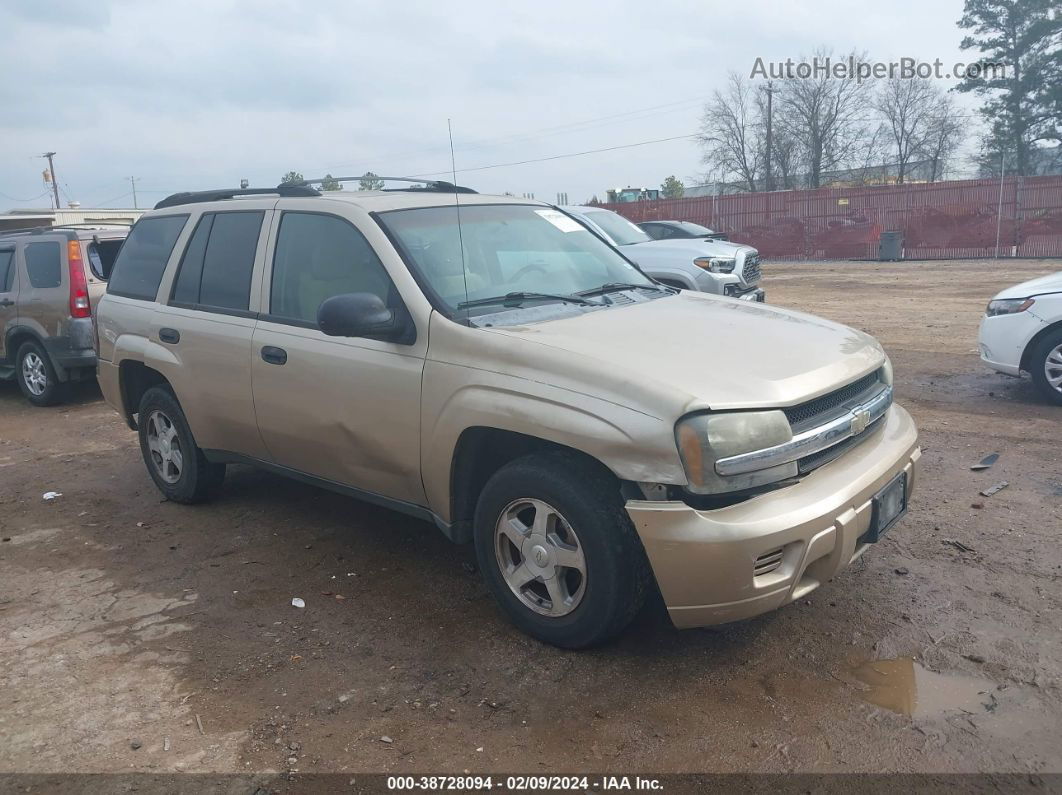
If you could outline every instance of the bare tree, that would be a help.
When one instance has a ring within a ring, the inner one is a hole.
[[[805,157],[809,188],[820,187],[824,172],[834,170],[848,162],[866,132],[865,116],[869,108],[868,85],[853,79],[839,79],[823,74],[814,74],[808,78],[790,77],[780,83],[779,98],[782,111],[779,117],[785,131],[797,141]],[[813,55],[821,61],[833,57],[831,52],[819,48]],[[857,61],[866,60],[863,54],[853,52],[851,56]],[[847,60],[847,54],[837,60]]]
[[[929,161],[930,167],[929,181],[933,182],[943,178],[950,161],[963,142],[965,129],[956,115],[958,110],[951,96],[944,94],[935,105],[930,118],[922,156]]]
[[[874,98],[874,106],[884,119],[884,125],[890,140],[894,161],[897,167],[897,184],[902,184],[906,178],[908,165],[914,158],[925,151],[930,137],[934,114],[943,96],[943,92],[926,80],[893,78],[884,82]]]
[[[762,121],[756,89],[748,80],[735,72],[730,72],[725,91],[715,91],[712,99],[705,107],[698,139],[704,150],[702,162],[721,174],[721,179],[743,182],[749,191],[757,191],[756,182],[761,173],[763,162]]]

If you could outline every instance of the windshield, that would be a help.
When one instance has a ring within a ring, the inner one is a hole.
[[[682,231],[696,237],[706,236],[715,234],[712,229],[690,222],[683,221],[676,224],[682,229]]]
[[[379,213],[380,220],[398,242],[420,274],[452,313],[468,302],[516,293],[542,293],[565,296],[619,282],[654,287],[653,282],[578,222],[556,210],[536,205],[460,205],[460,235],[457,222],[458,210],[453,206],[401,210]]]
[[[652,240],[645,232],[623,217],[610,211],[604,210],[595,210],[584,213],[586,217],[601,228],[618,245],[627,245],[646,242]]]

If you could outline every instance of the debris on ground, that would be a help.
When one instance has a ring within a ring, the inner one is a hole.
[[[62,496],[62,493],[53,491],[49,491],[42,494],[42,499],[46,501],[50,501]]]
[[[199,730],[200,734],[205,735],[205,733],[201,719],[199,714],[195,714],[195,721]]]
[[[982,509],[984,508],[984,504],[979,502],[974,502],[976,503],[972,503],[970,507],[974,509]]]
[[[993,453],[986,456],[978,463],[970,466],[970,470],[975,471],[980,471],[988,469],[999,459],[999,453]]]
[[[899,567],[894,570],[895,574],[902,576],[906,576],[910,571],[905,567]]]
[[[139,750],[142,746],[142,742],[138,739],[133,739],[130,743],[130,748],[133,750]]]
[[[170,749],[170,737],[166,736],[163,743],[163,751],[167,753]]]
[[[291,606],[298,608],[305,608],[305,603],[303,599],[297,597],[293,597],[291,601]]]
[[[1008,487],[1009,483],[1006,481],[1002,481],[978,493],[985,497],[989,497]]]
[[[394,740],[390,737],[385,735],[379,738],[379,742],[386,744],[392,744]]]
[[[974,552],[975,549],[966,545],[959,541],[952,539],[943,539],[942,543],[953,547],[957,549],[961,552]]]

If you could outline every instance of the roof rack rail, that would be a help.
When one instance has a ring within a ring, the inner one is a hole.
[[[383,189],[387,191],[420,191],[450,193],[477,194],[476,190],[463,186],[456,185],[447,181],[401,177],[372,176],[368,178],[374,181],[385,182],[398,182],[415,183],[412,187]],[[363,176],[337,177],[329,177],[310,179],[305,179],[298,183],[287,183],[289,184],[305,186],[326,182],[347,182],[360,181],[368,177]]]
[[[272,188],[247,188],[225,189],[176,193],[164,198],[155,205],[154,209],[159,209],[187,204],[207,202],[229,199],[242,196],[271,195],[298,197],[321,196],[320,192],[303,184],[287,184]]]

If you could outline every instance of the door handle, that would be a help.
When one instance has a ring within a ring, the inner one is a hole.
[[[272,346],[263,346],[261,350],[261,358],[268,363],[278,365],[282,365],[286,363],[287,359],[287,354],[285,350],[281,348]]]
[[[8,299],[0,300],[0,306],[5,307],[12,306],[16,303],[12,300]]]
[[[160,341],[171,344],[175,344],[179,342],[180,338],[180,333],[175,329],[163,327],[159,331],[159,337]]]

